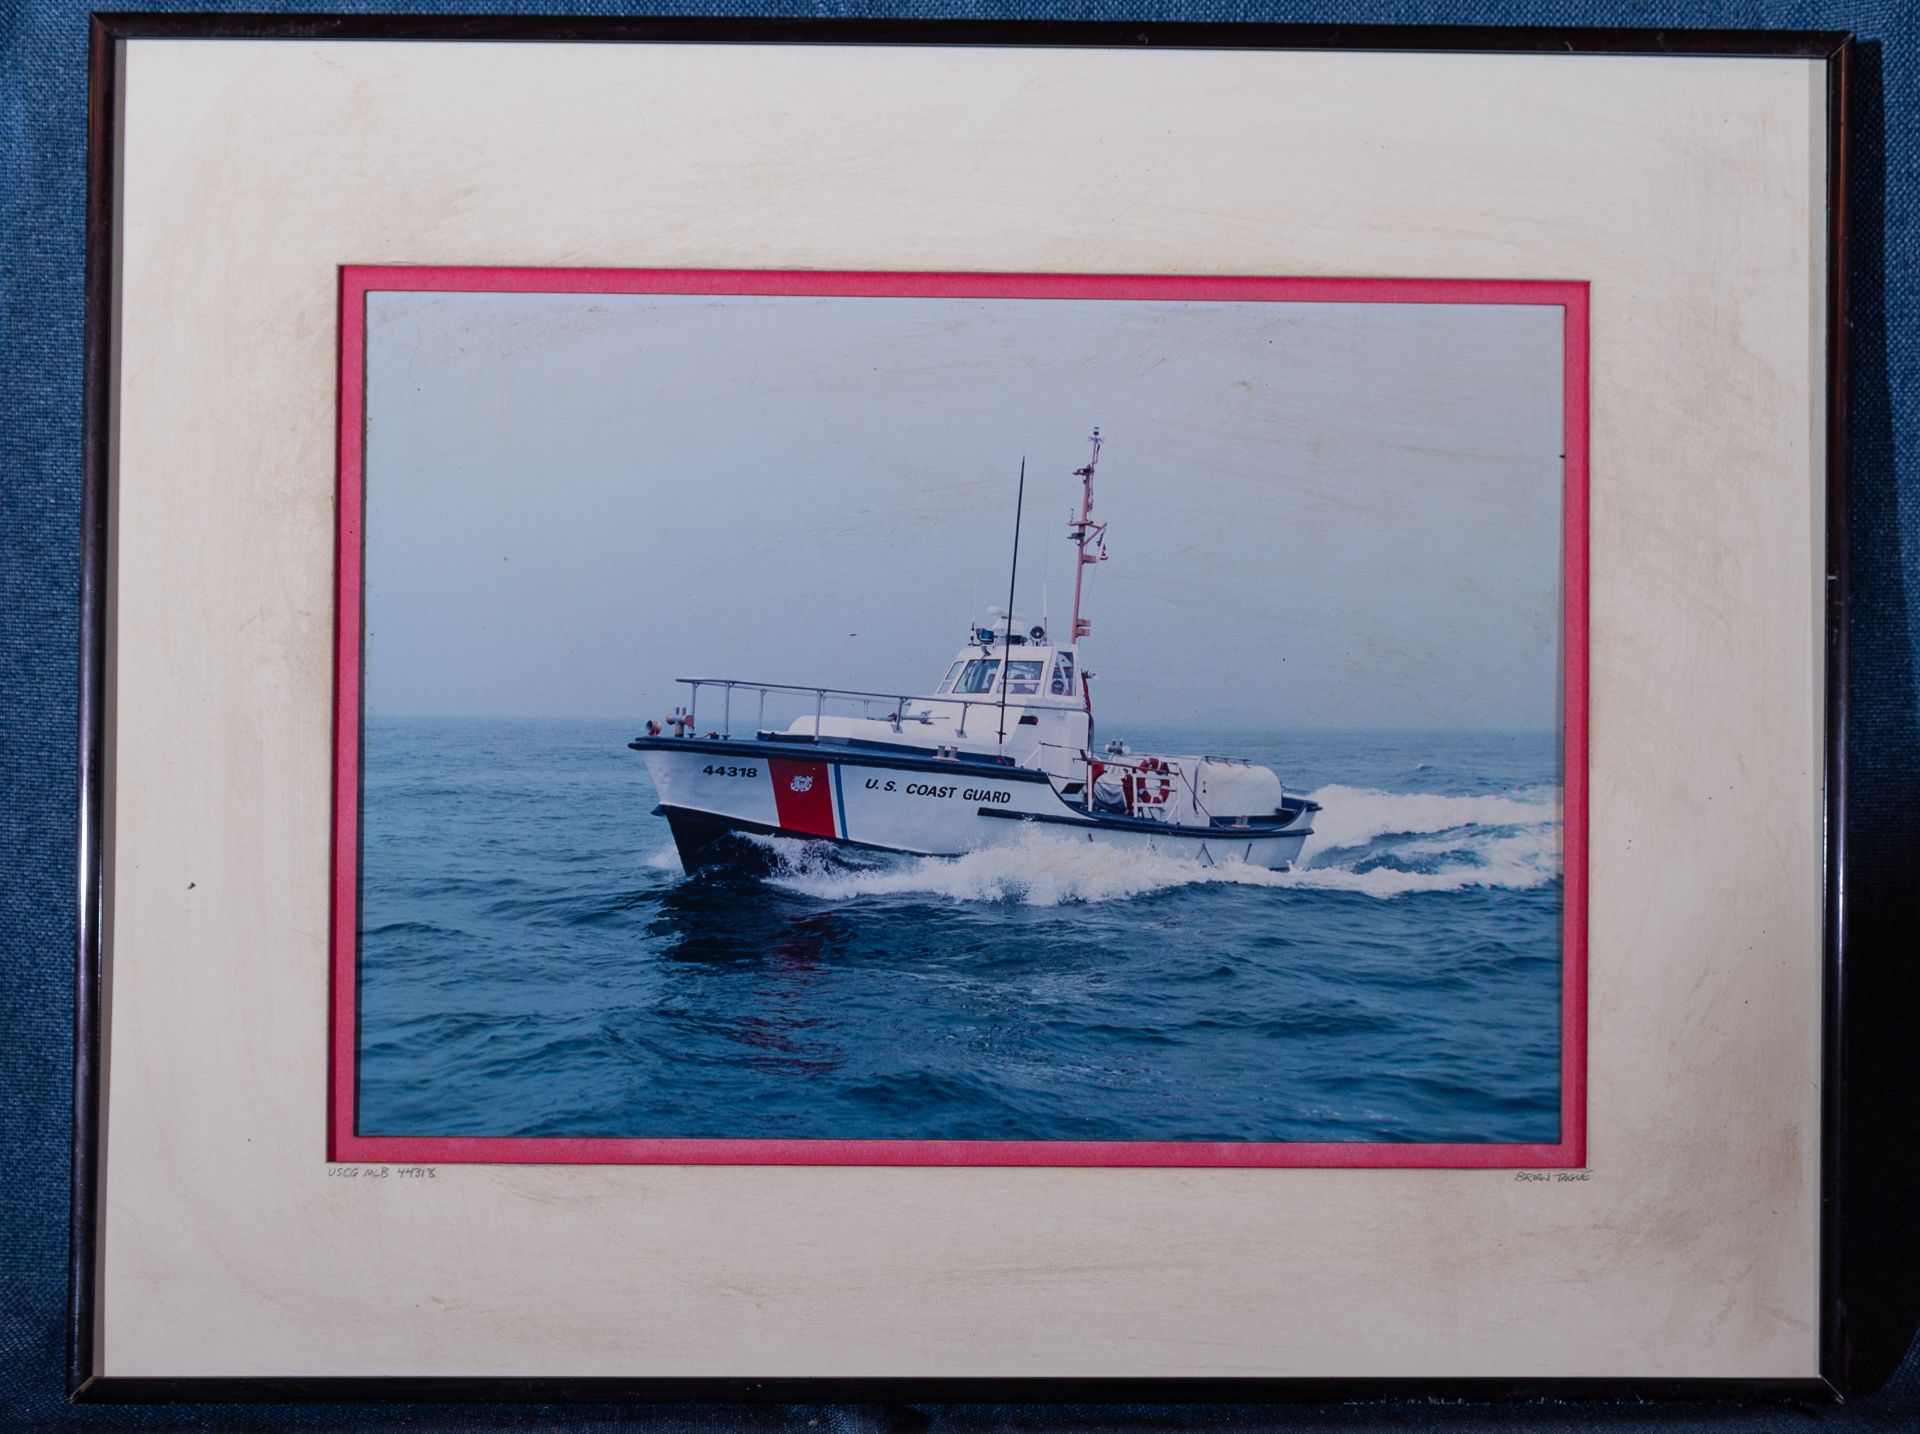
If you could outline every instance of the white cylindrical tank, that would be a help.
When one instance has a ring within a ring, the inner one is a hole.
[[[1195,788],[1200,806],[1208,816],[1216,818],[1254,817],[1269,818],[1281,807],[1284,787],[1276,774],[1269,768],[1244,762],[1201,757],[1195,769]]]

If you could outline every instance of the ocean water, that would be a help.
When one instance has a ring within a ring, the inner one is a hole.
[[[628,723],[369,718],[365,729],[359,1130],[368,1135],[1553,1142],[1559,1131],[1561,853],[1557,750],[1550,734],[1129,731],[1135,750],[1214,751],[1262,760],[1325,807],[1296,871],[1211,868],[1031,835],[1024,844],[946,860],[853,853],[780,840],[771,876],[720,880],[683,877]]]

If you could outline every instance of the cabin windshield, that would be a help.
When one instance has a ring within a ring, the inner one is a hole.
[[[1008,694],[1037,694],[1045,666],[1045,660],[1015,660],[1008,663],[1006,683]]]
[[[964,669],[948,690],[958,694],[967,695],[985,693],[992,689],[1000,663],[998,659],[975,659],[964,663]]]
[[[937,687],[936,692],[942,694],[951,692],[957,679],[966,665],[966,660],[960,660],[953,663],[948,672]]]
[[[1074,691],[1074,658],[1072,653],[1062,652],[1055,656],[1052,677],[1049,684],[1049,690],[1052,695],[1071,696]]]

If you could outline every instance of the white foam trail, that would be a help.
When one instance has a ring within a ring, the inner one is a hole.
[[[1307,846],[1308,865],[1313,853],[1362,846],[1383,836],[1432,834],[1470,826],[1491,827],[1528,826],[1558,821],[1560,805],[1557,788],[1536,788],[1496,795],[1464,796],[1395,793],[1330,785],[1308,795],[1323,807],[1313,818],[1314,834]]]
[[[676,847],[670,845],[645,858],[642,863],[643,867],[649,870],[684,874],[684,869]]]
[[[1195,863],[1150,851],[1113,848],[1030,830],[1019,841],[954,857],[913,858],[872,868],[846,869],[810,856],[794,863],[784,852],[781,870],[768,880],[777,886],[826,901],[897,895],[929,895],[965,902],[1004,901],[1040,906],[1122,900],[1159,890],[1223,877]]]
[[[1406,796],[1361,792],[1361,797],[1381,799],[1372,813],[1341,828],[1343,858],[1278,872],[1232,860],[1212,867],[1151,850],[1105,846],[1028,828],[1019,841],[951,858],[900,858],[870,867],[848,867],[823,847],[780,838],[757,838],[779,861],[769,884],[818,900],[841,901],[893,896],[927,896],[959,902],[1011,902],[1037,906],[1118,901],[1185,886],[1218,884],[1351,892],[1379,898],[1480,887],[1522,889],[1548,884],[1559,876],[1558,798],[1531,794],[1482,798]],[[1385,853],[1350,851],[1367,840],[1349,834],[1376,825],[1375,837],[1399,834],[1415,819],[1433,823],[1430,830],[1452,836],[1396,845],[1390,854],[1403,859],[1440,858],[1434,870],[1411,870],[1389,865],[1359,866]],[[1315,798],[1345,800],[1344,789],[1328,788]]]
[[[1444,892],[1475,888],[1529,889],[1555,881],[1560,871],[1560,846],[1556,826],[1538,826],[1503,836],[1472,835],[1456,841],[1413,843],[1395,849],[1399,857],[1450,855],[1467,857],[1431,871],[1413,871],[1381,865],[1362,870],[1344,866],[1306,866],[1276,874],[1277,884],[1311,889],[1355,891],[1382,898],[1417,892]]]

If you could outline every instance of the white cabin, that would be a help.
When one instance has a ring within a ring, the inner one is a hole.
[[[1085,776],[1091,726],[1090,701],[1076,646],[1053,644],[1044,626],[1023,627],[1020,619],[992,608],[984,622],[970,626],[968,641],[954,656],[941,680],[930,691],[906,700],[897,712],[878,717],[807,714],[790,723],[786,733],[1006,756],[1016,764],[1068,780]]]

